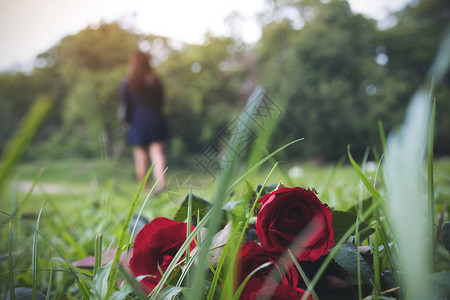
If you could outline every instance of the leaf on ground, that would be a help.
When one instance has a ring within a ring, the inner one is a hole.
[[[167,285],[169,286],[164,287],[159,294],[160,299],[179,299],[182,292],[184,288],[182,287],[178,287]]]
[[[335,241],[338,241],[346,232],[357,220],[357,216],[351,213],[343,211],[334,210],[332,213],[332,219],[335,238]],[[366,223],[362,222],[359,224],[360,240],[361,242],[375,232],[374,229],[370,228]]]
[[[357,262],[359,258],[360,265],[361,279],[366,284],[370,285],[373,278],[373,272],[370,266],[362,257],[358,252],[354,245],[349,242],[345,242],[341,247],[338,252],[333,259],[340,266],[348,272],[353,278],[357,278]]]
[[[373,203],[374,198],[371,196],[367,198],[362,200],[361,202],[361,209],[363,212],[367,210]],[[357,215],[360,209],[360,204],[358,203],[357,203],[351,207],[346,211],[348,212]],[[367,221],[366,219],[365,221]]]
[[[262,197],[267,194],[271,193],[273,191],[277,188],[278,184],[266,184],[261,194],[261,198]],[[258,185],[256,191],[258,193],[259,193],[262,187],[262,185]]]
[[[443,271],[441,272],[437,272],[430,275],[429,274],[429,279],[430,277],[431,281],[435,283],[436,294],[439,295],[450,295],[450,271]]]
[[[212,208],[213,204],[199,196],[192,194],[192,213],[193,219],[197,220],[197,215],[199,215],[201,220],[205,215]],[[186,221],[187,217],[189,194],[187,194],[184,199],[178,210],[175,214],[173,218],[173,220],[182,222]]]

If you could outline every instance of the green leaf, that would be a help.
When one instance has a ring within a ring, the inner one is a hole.
[[[435,283],[435,298],[433,299],[446,299],[450,293],[450,271],[444,271],[435,273],[429,275],[429,279],[434,283]]]
[[[357,250],[353,244],[349,242],[345,242],[339,250],[338,253],[334,256],[333,260],[340,266],[348,272],[353,278],[357,279],[357,259],[359,259],[360,268],[361,276],[362,281],[367,284],[370,285],[373,280],[374,276],[373,277],[373,272],[370,266],[362,257],[357,251]]]
[[[228,202],[224,205],[222,209],[230,214],[230,213],[238,220],[240,220],[244,219],[247,211],[247,206],[248,202],[244,200],[240,200],[242,201],[234,201]]]
[[[108,278],[111,270],[112,262],[112,261],[105,266],[101,266],[98,270],[93,280],[94,285],[95,289],[95,293],[101,298],[99,299],[104,299],[108,290]]]
[[[122,267],[119,267],[119,273],[127,280],[127,284],[126,285],[122,290],[124,289],[128,289],[127,286],[131,286],[132,291],[135,293],[139,300],[140,299],[147,299],[147,297],[141,288],[140,284],[139,283],[133,275],[132,275],[126,270]],[[118,298],[118,295],[112,294],[114,295],[110,298],[113,299],[125,299],[123,298]]]
[[[133,287],[128,283],[127,283],[118,291],[114,291],[112,295],[108,300],[121,300],[126,299],[127,295],[128,295],[133,292]]]
[[[163,299],[175,299],[180,298],[176,296],[179,296],[183,289],[182,287],[168,286],[167,286],[163,288],[159,294],[160,298]]]
[[[361,205],[362,205],[361,210],[364,211],[366,210],[373,204],[374,198],[370,196],[370,197],[367,198],[362,200]],[[357,216],[360,210],[360,203],[357,203],[351,207],[348,210],[347,208],[347,212],[351,213]],[[367,221],[369,220],[364,220]]]
[[[273,263],[269,261],[261,265],[255,269],[250,273],[247,276],[244,280],[240,285],[237,290],[233,298],[234,299],[236,300],[240,298],[241,294],[244,289],[245,286],[252,276],[256,274],[259,270],[266,268],[273,264]]]
[[[196,219],[197,215],[199,215],[201,220],[204,217],[208,211],[212,208],[213,204],[210,202],[206,200],[201,197],[194,194],[190,194],[192,195],[192,215],[193,219]],[[186,221],[187,217],[189,198],[189,194],[187,194],[184,199],[178,210],[175,214],[173,218],[173,220],[182,222]]]
[[[120,251],[125,244],[125,240],[127,235],[130,222],[140,194],[144,187],[154,167],[154,164],[147,172],[143,180],[142,180],[134,197],[134,199],[130,206],[126,220],[122,228],[119,238],[116,252],[112,262],[111,270],[108,277],[108,288],[106,298],[108,298],[111,296],[116,283],[117,273],[118,273],[120,256],[122,251]]]
[[[357,220],[357,216],[351,213],[343,211],[333,210],[332,215],[333,226],[335,237],[335,241],[338,241],[346,232]],[[371,235],[375,230],[371,228],[365,223],[361,222],[358,227],[358,230],[360,234],[360,241],[362,241]]]
[[[445,286],[448,291],[450,292],[450,271],[443,271],[441,272],[437,272],[429,275],[430,280],[437,284],[437,285],[444,286]]]
[[[13,252],[13,241],[12,226],[12,222],[10,219],[9,224],[8,245],[8,263],[9,271],[8,273],[10,293],[11,300],[15,300],[15,296],[14,287],[15,286],[14,281],[14,273]]]
[[[441,233],[444,245],[447,250],[450,251],[450,222],[448,222],[444,224],[442,228],[442,233]]]
[[[233,209],[234,211],[236,207],[241,206],[244,204],[248,203],[247,202],[243,200],[239,200],[241,201],[231,201],[226,203],[223,207],[224,210],[228,212],[233,212]]]
[[[248,199],[252,200],[255,196],[256,196],[252,185],[247,181],[245,181],[245,182],[247,189],[247,195]]]
[[[268,184],[266,185],[265,185],[261,194],[261,197],[273,191],[278,185],[279,184]],[[262,185],[258,185],[256,191],[258,193],[260,192]]]
[[[187,238],[183,244],[173,258],[171,262],[162,276],[159,282],[152,291],[150,299],[158,299],[159,294],[163,287],[166,283],[171,273],[177,266],[176,266],[188,247],[190,247],[191,242],[197,237],[200,231],[210,219],[213,211],[209,211],[202,220],[201,219],[195,228]]]
[[[38,234],[37,234],[39,227],[40,220],[42,213],[44,207],[46,203],[44,203],[40,209],[36,223],[35,231],[33,234],[32,256],[32,267],[31,265],[32,271],[32,289],[33,299],[36,299],[37,289],[37,252]]]

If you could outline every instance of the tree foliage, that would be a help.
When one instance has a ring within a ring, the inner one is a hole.
[[[362,154],[367,146],[379,144],[377,123],[380,119],[389,131],[403,118],[405,107],[417,86],[423,82],[427,71],[430,66],[442,34],[445,23],[439,23],[440,30],[428,28],[431,32],[435,32],[434,37],[422,39],[422,34],[426,34],[426,29],[414,30],[414,39],[428,44],[425,49],[419,44],[408,43],[402,49],[404,29],[401,24],[387,31],[379,31],[374,20],[367,19],[361,15],[352,13],[347,1],[331,1],[326,4],[316,1],[276,1],[275,11],[288,7],[299,11],[299,15],[307,15],[306,22],[302,28],[296,30],[292,20],[273,21],[264,27],[263,35],[258,45],[261,73],[263,83],[273,95],[288,103],[284,119],[280,125],[282,134],[277,136],[278,143],[284,143],[297,137],[305,137],[305,146],[301,154],[291,154],[319,159],[337,159],[344,153],[347,145],[351,145],[352,152]],[[417,70],[413,80],[405,80],[401,74],[403,69]],[[405,14],[410,10],[414,11],[420,7],[406,9]],[[408,15],[410,21],[415,20],[414,16]],[[404,53],[416,53],[410,57]],[[438,143],[446,143],[441,138]]]
[[[129,55],[139,47],[152,54],[154,65],[163,82],[166,96],[165,109],[172,135],[169,145],[169,154],[172,161],[185,162],[188,156],[195,155],[212,140],[239,114],[252,90],[258,84],[262,84],[270,97],[286,110],[273,138],[274,148],[300,137],[306,138],[302,148],[285,154],[292,159],[337,159],[345,153],[347,145],[351,145],[353,155],[362,155],[368,146],[379,145],[377,122],[381,120],[388,131],[400,123],[410,98],[419,85],[424,83],[430,66],[450,17],[450,6],[447,1],[418,1],[393,16],[397,23],[389,29],[380,30],[374,20],[352,12],[347,1],[289,0],[275,1],[262,17],[264,34],[255,46],[245,45],[234,30],[233,37],[217,37],[207,34],[204,43],[199,45],[182,44],[165,37],[140,34],[115,22],[86,28],[76,34],[65,37],[56,45],[36,58],[36,67],[30,74],[12,73],[0,74],[0,150],[26,110],[39,94],[46,93],[53,99],[53,108],[32,149],[28,154],[29,158],[66,156],[68,152],[76,156],[123,155],[125,150],[124,132],[116,116],[120,82],[126,77],[126,66]],[[437,107],[436,152],[442,156],[450,153],[448,138],[450,125],[449,75],[436,88]]]

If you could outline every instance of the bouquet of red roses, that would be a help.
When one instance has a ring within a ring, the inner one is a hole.
[[[340,249],[340,255],[326,269],[316,289],[308,291],[308,285],[335,243],[335,232],[333,226],[333,215],[328,205],[319,200],[314,189],[306,189],[298,187],[288,188],[281,185],[259,198],[253,197],[256,221],[246,228],[246,240],[242,242],[234,237],[230,226],[226,226],[216,236],[220,238],[220,243],[211,246],[211,252],[226,248],[227,243],[238,240],[238,248],[235,256],[223,251],[209,256],[217,258],[209,262],[211,271],[217,279],[218,265],[218,261],[222,262],[226,259],[232,259],[234,267],[231,271],[234,277],[232,290],[234,299],[313,299],[313,294],[316,298],[318,293],[328,299],[344,299],[348,294],[348,288],[352,286],[349,276],[353,263],[360,258],[360,269],[365,270],[366,266],[354,247]],[[190,265],[195,264],[195,259],[187,260],[186,255],[195,256],[196,248],[201,246],[201,234],[191,241],[189,246],[179,255],[180,248],[186,241],[186,236],[196,228],[192,223],[178,220],[187,216],[181,211],[187,207],[183,204],[173,220],[161,217],[154,219],[137,234],[134,244],[134,250],[130,262],[130,268],[133,275],[140,279],[143,290],[151,295],[160,282],[171,263],[179,265],[178,271],[172,268],[163,285],[169,289],[177,285],[177,292],[183,292],[183,283],[179,275]],[[226,289],[222,285],[208,282],[206,294],[212,299],[221,295]],[[206,211],[210,204],[201,198],[190,195],[196,202],[196,207],[202,207],[202,212]],[[335,298],[328,298],[331,291]],[[214,283],[224,281],[219,278]],[[203,215],[199,213],[198,220]],[[342,219],[338,213],[338,219]]]

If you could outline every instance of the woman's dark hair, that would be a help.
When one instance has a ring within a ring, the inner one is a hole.
[[[150,64],[150,56],[147,54],[140,51],[136,51],[129,59],[128,70],[128,80],[131,91],[141,95],[145,87],[146,83],[150,82],[154,82],[158,80],[157,76],[154,70]]]

